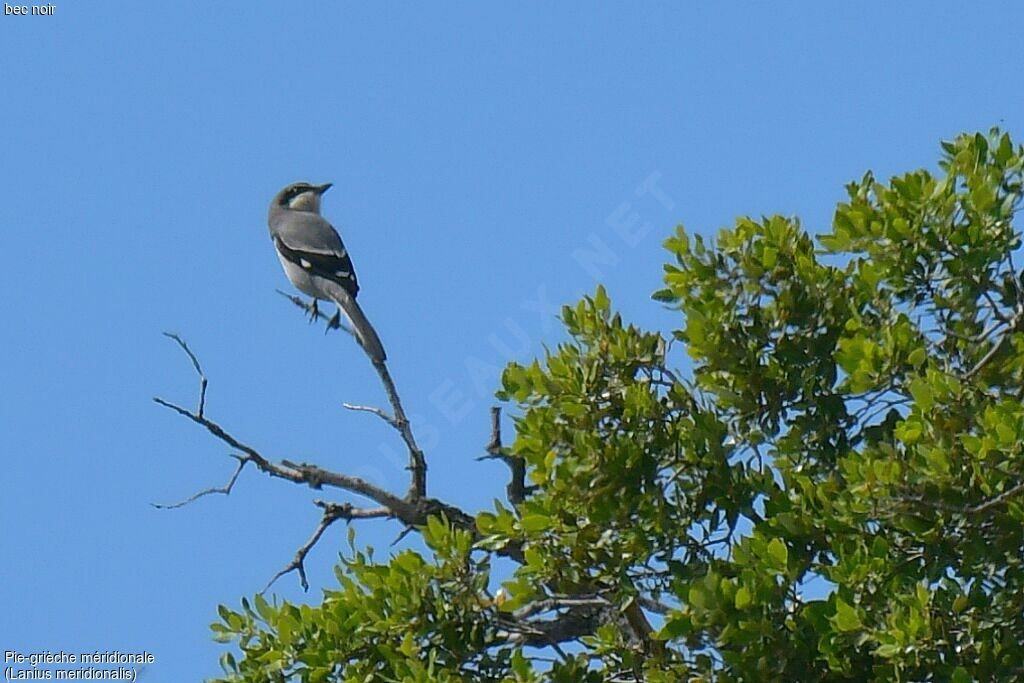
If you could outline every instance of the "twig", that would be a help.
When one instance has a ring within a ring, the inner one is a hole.
[[[1024,492],[1024,481],[993,497],[974,506],[958,506],[938,501],[933,501],[918,497],[893,497],[899,502],[919,504],[935,509],[955,513],[971,515],[982,513],[1007,501],[1011,498]]]
[[[382,409],[376,406],[358,405],[347,403],[342,403],[343,407],[351,411],[368,412],[378,416],[388,424],[396,429],[400,429],[399,425],[395,418]]]
[[[512,612],[513,617],[520,620],[529,618],[545,612],[572,607],[586,607],[605,608],[611,605],[608,600],[600,596],[578,596],[574,597],[557,597],[538,600]]]
[[[161,509],[174,509],[182,507],[189,504],[202,497],[212,494],[218,494],[229,495],[232,489],[244,467],[251,460],[246,456],[242,456],[234,454],[228,454],[232,457],[238,460],[238,464],[234,472],[228,482],[223,487],[211,487],[198,492],[177,503],[171,504],[164,504],[150,503],[154,508]]]
[[[637,600],[642,608],[661,615],[668,615],[672,608],[661,601],[641,596],[637,596]]]
[[[279,578],[292,571],[297,571],[300,578],[300,583],[304,591],[308,591],[309,586],[305,572],[304,562],[307,555],[320,539],[326,530],[335,522],[342,519],[349,521],[356,518],[364,519],[386,517],[392,516],[391,511],[384,507],[364,509],[355,507],[348,503],[341,504],[317,500],[313,503],[323,509],[324,513],[317,527],[311,536],[297,551],[291,562],[274,575],[260,593],[265,593]]]
[[[501,426],[501,408],[494,405],[491,409],[491,436],[490,441],[486,447],[486,455],[477,458],[477,460],[500,459],[510,468],[510,479],[506,488],[507,498],[513,504],[521,503],[525,498],[527,491],[525,484],[525,463],[521,457],[508,454],[502,447]]]
[[[411,483],[407,497],[412,503],[420,499],[426,497],[426,482],[427,466],[424,454],[417,444],[400,398],[385,362],[370,359],[381,380],[392,407],[394,419],[394,426],[400,434],[408,449],[410,460]]]
[[[394,511],[396,516],[419,523],[419,517],[416,506],[395,495],[360,478],[338,473],[308,464],[299,464],[284,460],[279,463],[272,462],[252,447],[239,441],[218,424],[213,421],[160,398],[153,398],[155,402],[204,427],[214,436],[244,455],[237,456],[252,462],[262,471],[270,475],[319,489],[325,485],[349,491],[364,496]]]
[[[395,539],[390,545],[393,547],[403,540],[408,534],[414,530],[414,527],[410,526],[405,526]]]
[[[1015,317],[1013,325],[1005,330],[999,339],[977,363],[963,375],[963,379],[970,379],[980,372],[1005,346],[1009,341],[1016,327],[1017,318]]]
[[[409,468],[411,475],[411,481],[407,499],[414,504],[418,500],[426,497],[426,480],[427,466],[424,454],[417,444],[396,388],[385,361],[375,359],[367,354],[380,378],[392,408],[393,414],[388,420],[383,411],[378,414],[389,422],[399,433],[407,447],[410,459]],[[280,294],[310,314],[316,313],[318,318],[327,316],[301,299],[278,290]],[[354,332],[346,327],[341,327],[354,336]]]
[[[340,329],[355,337],[354,331],[342,323],[340,317],[329,316],[297,296],[289,294],[281,290],[274,290],[278,293],[290,301],[296,306],[305,310],[308,315],[312,315],[315,313],[316,319],[322,319],[326,321],[326,330],[336,329]]]
[[[180,336],[175,333],[163,332],[163,335],[175,341],[179,346],[187,355],[191,361],[195,371],[200,378],[199,399],[196,414],[202,418],[205,408],[205,400],[208,381],[197,358],[184,340]]]
[[[499,406],[492,406],[491,411],[491,422],[492,426],[491,433],[491,439],[486,449],[489,454],[498,456],[503,455],[502,446],[501,421],[500,423],[501,409]]]

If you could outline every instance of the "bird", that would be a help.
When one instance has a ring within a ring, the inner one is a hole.
[[[316,185],[306,182],[295,182],[285,187],[275,195],[269,207],[268,224],[271,238],[286,275],[295,288],[314,298],[310,310],[314,320],[318,313],[317,300],[333,301],[339,308],[331,322],[338,322],[342,310],[351,322],[356,339],[374,363],[383,363],[387,357],[379,337],[356,300],[359,289],[357,277],[350,257],[338,232],[321,214],[321,197],[333,184]]]

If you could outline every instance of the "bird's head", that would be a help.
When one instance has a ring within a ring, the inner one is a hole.
[[[287,186],[279,192],[274,201],[275,205],[297,211],[320,213],[321,197],[333,184],[327,183],[320,185],[314,185],[307,182],[297,182]]]

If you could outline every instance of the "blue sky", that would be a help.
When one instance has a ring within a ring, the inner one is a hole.
[[[371,368],[350,339],[312,329],[274,289],[287,287],[266,232],[266,206],[279,187],[296,179],[336,183],[325,197],[325,213],[343,233],[361,279],[360,301],[386,343],[391,368],[430,459],[430,492],[472,510],[487,506],[506,484],[500,464],[475,462],[488,438],[488,413],[499,367],[510,359],[527,360],[561,338],[551,309],[603,284],[628,319],[668,333],[679,320],[648,297],[660,284],[661,241],[678,222],[706,234],[743,214],[798,214],[812,233],[825,230],[845,182],[872,168],[881,176],[936,162],[939,139],[996,125],[1024,137],[1024,96],[1019,53],[1024,11],[1016,4],[850,3],[825,10],[822,3],[754,3],[436,4],[57,2],[54,17],[0,16],[0,226],[3,230],[0,425],[3,476],[0,480],[0,650],[150,650],[157,658],[142,680],[178,682],[213,676],[222,648],[208,638],[216,606],[258,591],[308,537],[318,521],[313,492],[245,472],[231,497],[210,497],[176,512],[150,508],[227,480],[233,468],[225,446],[150,401],[155,394],[191,405],[197,384],[186,359],[160,332],[180,332],[198,353],[210,378],[208,414],[271,457],[312,461],[404,491],[401,444],[379,419],[342,410],[340,402],[385,403]],[[330,566],[346,535],[339,525],[308,558],[312,598],[331,580]],[[399,530],[383,521],[359,524],[358,539],[385,549]],[[279,581],[277,593],[301,600],[296,577]]]

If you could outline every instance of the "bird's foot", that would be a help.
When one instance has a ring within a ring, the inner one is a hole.
[[[316,298],[313,298],[312,302],[309,306],[308,309],[310,317],[310,324],[315,323],[319,316],[318,302]]]
[[[325,328],[325,334],[333,329],[339,329],[341,324],[341,312],[340,307],[328,321]]]

